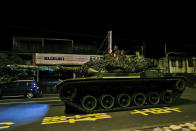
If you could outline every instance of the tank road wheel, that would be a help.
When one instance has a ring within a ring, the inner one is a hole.
[[[76,96],[77,92],[76,88],[66,88],[68,89],[64,89],[63,92],[63,97],[65,98],[72,99]]]
[[[180,99],[180,98],[182,94],[182,92],[177,91],[173,91],[172,94],[173,98],[173,102],[174,102]]]
[[[176,88],[179,92],[183,92],[185,89],[185,84],[184,80],[178,80],[176,83]]]
[[[146,100],[146,96],[142,93],[135,93],[132,98],[133,98],[133,101],[136,106],[143,106],[145,104]]]
[[[155,105],[159,103],[160,101],[160,94],[156,92],[150,92],[150,94],[149,92],[147,96],[148,96],[147,100],[148,98],[148,102],[152,105]]]
[[[163,103],[167,104],[171,104],[173,101],[173,97],[172,93],[171,93],[167,91],[163,92],[162,91],[161,95]]]
[[[94,110],[96,108],[97,104],[97,100],[94,96],[88,95],[87,95],[83,97],[82,100],[82,106],[85,110],[90,111]]]
[[[131,97],[127,94],[119,94],[117,97],[117,102],[120,107],[128,107],[130,105],[131,101]]]
[[[110,109],[114,106],[115,100],[114,102],[114,97],[113,96],[108,94],[105,94],[100,97],[100,102],[101,106],[105,109]]]

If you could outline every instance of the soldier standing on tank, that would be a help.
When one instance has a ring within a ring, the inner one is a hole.
[[[121,50],[120,53],[121,56],[124,56],[124,50]]]
[[[116,58],[117,56],[121,54],[120,50],[118,50],[118,46],[114,46],[114,50],[112,51],[111,55]]]

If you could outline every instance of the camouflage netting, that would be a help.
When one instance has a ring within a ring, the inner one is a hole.
[[[141,72],[147,69],[148,68],[148,64],[144,58],[143,56],[133,56],[119,55],[115,57],[110,54],[106,54],[102,60],[100,60],[90,61],[84,64],[79,71],[79,74],[83,76],[84,76],[88,75],[88,72],[89,68],[90,68],[98,72],[98,73],[107,72],[114,72],[131,73],[136,73]]]

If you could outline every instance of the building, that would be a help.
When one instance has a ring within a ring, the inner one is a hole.
[[[41,82],[42,82],[44,86],[49,86],[51,91],[45,91],[48,92],[53,92],[50,86],[56,84],[58,81],[58,79],[65,79],[75,77],[74,71],[83,64],[90,60],[95,60],[101,58],[103,53],[107,47],[100,48],[100,46],[96,43],[89,44],[85,43],[74,43],[74,41],[70,39],[43,38],[21,37],[13,37],[13,43],[11,53],[16,54],[22,57],[25,61],[25,65],[18,65],[19,67],[24,68],[30,68],[36,72],[36,79]],[[192,74],[196,73],[196,57],[174,56],[173,57],[171,53],[169,56],[156,58],[151,60],[153,61],[154,65],[158,67],[163,73],[182,74],[186,73]],[[145,54],[142,47],[141,45],[141,55]],[[60,70],[59,71],[60,67],[64,69],[64,71]]]
[[[167,73],[184,73],[195,74],[196,72],[196,57],[174,56],[170,56],[169,58],[165,57],[153,59],[154,63],[154,65],[158,67],[158,68],[162,70],[162,72]]]
[[[196,57],[184,56],[170,56],[168,57],[158,58],[153,60],[155,65],[161,72],[165,73],[169,76],[184,76],[187,81],[187,85],[190,87],[192,87],[196,88]]]
[[[94,55],[96,54],[99,47],[96,43],[92,44],[80,43],[74,43],[73,40],[67,39],[44,38],[20,37],[13,37],[13,42],[12,49],[10,53],[19,55],[21,58],[25,60],[25,65],[18,65],[18,67],[23,68],[30,68],[36,72],[36,79],[45,86],[48,86],[53,85],[57,83],[59,79],[65,79],[75,77],[74,70],[81,66],[83,64],[90,60],[100,59],[101,55]],[[59,71],[60,66],[61,67],[65,70],[63,71]],[[47,92],[55,92],[53,91],[44,91]],[[100,53],[102,52],[97,52]],[[53,89],[48,89],[51,90]]]

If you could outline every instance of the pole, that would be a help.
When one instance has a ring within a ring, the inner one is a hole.
[[[167,56],[167,46],[165,42],[165,56]]]
[[[73,79],[76,79],[76,74],[77,73],[73,72]]]
[[[109,31],[108,34],[108,52],[111,53],[112,47],[112,31]]]
[[[39,81],[39,67],[36,72],[37,72],[36,75],[37,79],[36,77],[38,83]]]
[[[169,59],[168,59],[167,46],[165,42],[165,56],[166,60],[165,58],[166,68],[166,72],[169,73]]]
[[[146,56],[146,43],[147,42],[143,41],[143,46],[142,44],[143,50],[143,56],[147,57]]]

